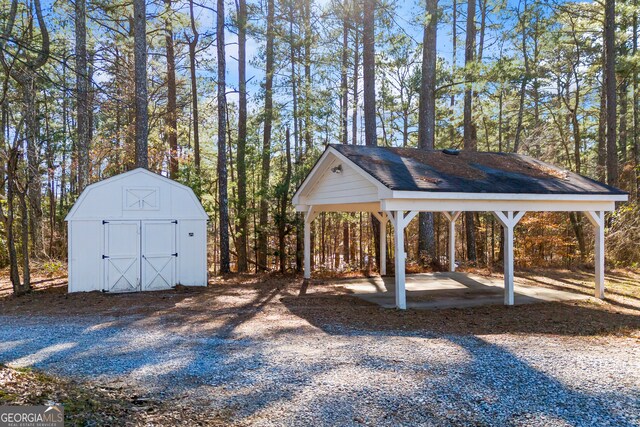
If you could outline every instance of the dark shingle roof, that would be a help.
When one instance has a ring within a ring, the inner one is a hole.
[[[626,193],[618,189],[585,177],[520,154],[461,151],[456,155],[446,154],[442,151],[436,150],[428,151],[408,148],[355,146],[351,145],[333,144],[331,146],[390,189],[402,191],[489,193],[562,194],[599,194],[610,195]]]

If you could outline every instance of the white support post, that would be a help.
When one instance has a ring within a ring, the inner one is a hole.
[[[513,248],[514,235],[512,226],[505,226],[504,229],[504,271],[504,305],[514,305],[515,300],[514,293],[514,257],[513,253],[514,247]]]
[[[387,245],[386,236],[387,238],[387,217],[385,213],[382,213],[382,219],[380,222],[380,272],[381,276],[387,275],[386,267],[387,261],[386,257]]]
[[[605,261],[604,234],[605,225],[604,220],[604,211],[587,211],[587,216],[595,229],[595,248],[594,252],[595,276],[595,298],[604,299],[604,292],[605,288],[604,283]]]
[[[402,310],[406,310],[405,268],[405,256],[406,256],[404,248],[404,211],[396,211],[395,214],[394,240],[395,246],[395,293],[396,307]]]
[[[449,251],[448,255],[449,261],[449,269],[450,273],[455,271],[455,244],[456,240],[455,227],[455,223],[457,219],[461,213],[460,211],[452,212],[447,212],[443,212],[444,216],[448,219],[449,223]]]
[[[505,235],[504,240],[504,288],[504,305],[514,305],[514,228],[525,213],[524,211],[518,212],[509,211],[505,212],[497,211],[494,214],[503,227]]]
[[[394,228],[395,260],[395,294],[396,308],[406,310],[406,285],[405,270],[406,254],[404,248],[404,229],[408,224],[418,213],[418,211],[411,211],[405,215],[403,211],[395,211],[391,212],[387,212],[387,219],[393,224]]]

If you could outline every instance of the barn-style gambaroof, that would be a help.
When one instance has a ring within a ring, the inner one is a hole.
[[[449,222],[449,263],[451,272],[455,269],[455,222],[462,212],[492,212],[504,229],[504,304],[514,305],[514,228],[526,212],[547,211],[584,212],[595,228],[595,297],[604,297],[604,213],[615,209],[615,203],[628,200],[625,192],[585,177],[523,155],[508,153],[471,152],[458,150],[428,151],[409,148],[374,147],[333,144],[328,146],[295,194],[292,201],[298,211],[305,213],[304,246],[304,262],[305,278],[310,278],[310,225],[320,212],[371,212],[380,222],[381,274],[386,274],[386,237],[388,221],[394,226],[396,301],[397,308],[406,310],[404,229],[419,212],[442,213]]]

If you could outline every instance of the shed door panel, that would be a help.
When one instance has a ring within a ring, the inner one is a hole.
[[[104,272],[105,277],[104,286],[104,290],[111,292],[128,292],[140,290],[140,225],[139,221],[110,221],[104,224],[105,229]]]
[[[177,249],[176,248],[176,225],[175,221],[142,221],[142,290],[148,290],[169,289],[175,285]]]

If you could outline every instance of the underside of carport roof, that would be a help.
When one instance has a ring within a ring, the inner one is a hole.
[[[328,146],[292,198],[297,211],[305,212],[304,247],[304,260],[305,278],[310,278],[310,225],[320,212],[370,212],[381,221],[380,232],[381,274],[386,274],[386,229],[388,221],[394,226],[396,301],[396,307],[406,310],[404,229],[419,212],[441,212],[449,222],[449,265],[452,272],[455,267],[455,223],[461,212],[492,212],[504,229],[504,304],[514,305],[513,246],[514,228],[526,212],[546,211],[563,212],[579,211],[585,213],[595,228],[595,297],[604,297],[604,212],[615,210],[615,202],[627,201],[627,194],[623,191],[526,156],[510,153],[486,153],[448,150],[442,151],[429,151],[407,148],[369,147],[337,144]]]

